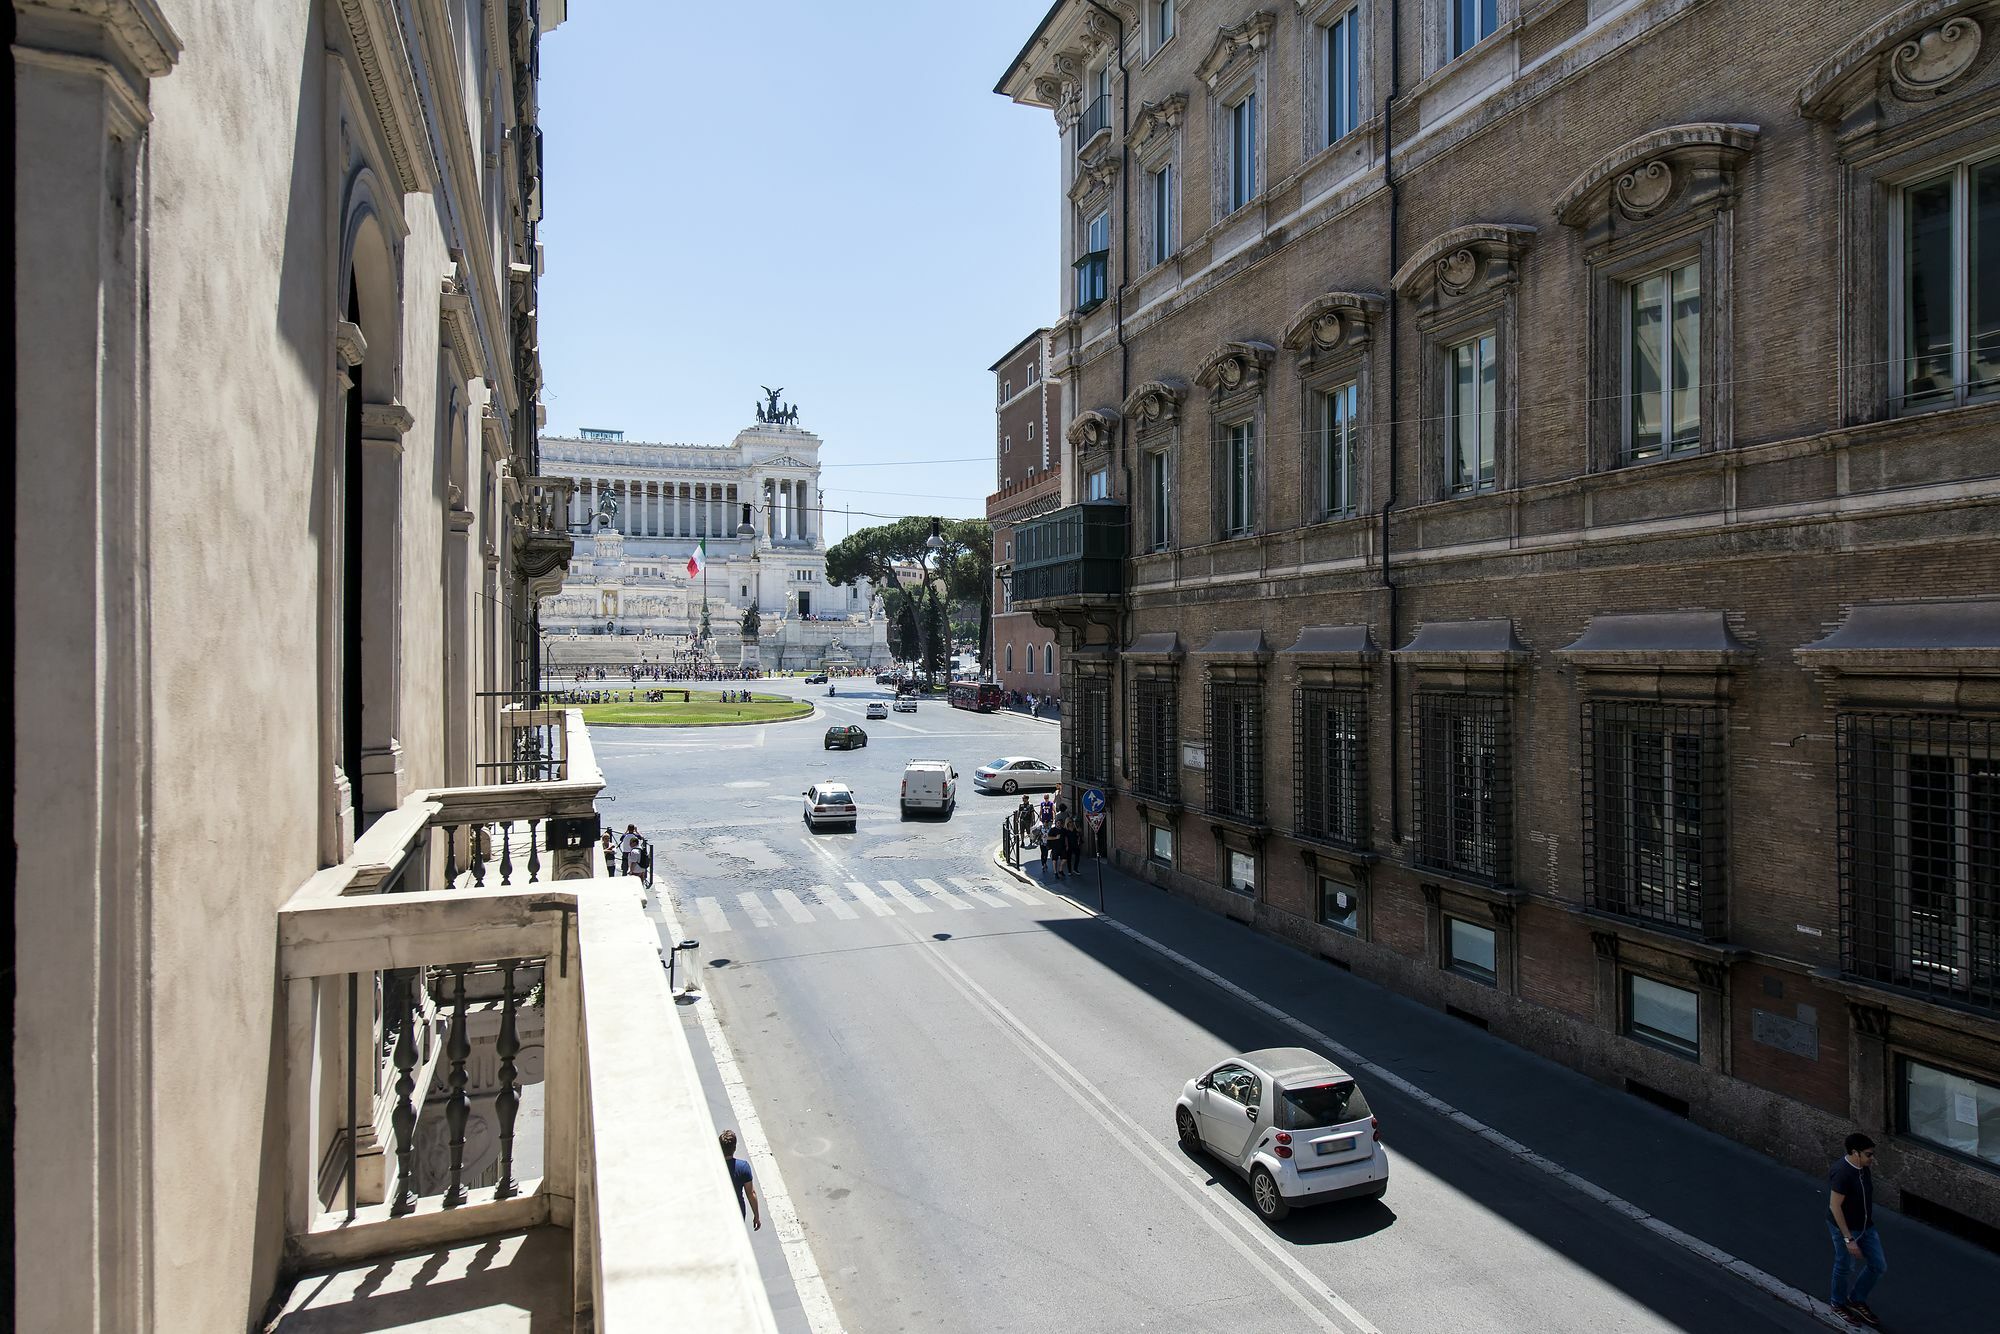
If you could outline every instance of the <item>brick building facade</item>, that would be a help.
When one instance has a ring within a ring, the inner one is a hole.
[[[1046,375],[1049,330],[1039,328],[992,365],[996,396],[996,489],[986,500],[986,517],[993,526],[994,590],[992,600],[991,677],[1008,690],[1045,697],[1061,698],[1061,651],[1055,635],[1026,612],[1013,609],[1010,594],[1010,569],[1014,527],[1020,521],[1050,512],[1062,503],[1062,451],[1060,447],[1060,390]]]
[[[2000,1227],[2000,467],[2000,291],[2000,213],[2000,3],[1829,1],[1810,10],[1759,0],[1311,0],[1059,1],[995,90],[1056,115],[1065,170],[1064,317],[1049,333],[1065,428],[1065,506],[1014,532],[1013,602],[1059,634],[1067,677],[1063,756],[1070,776],[1110,787],[1115,856],[1135,873],[1811,1170],[1857,1125],[1883,1139],[1883,1180],[1908,1210]],[[1102,473],[1104,500],[1072,483]]]

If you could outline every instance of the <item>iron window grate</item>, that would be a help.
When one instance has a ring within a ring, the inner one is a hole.
[[[1179,801],[1179,765],[1175,750],[1178,732],[1177,681],[1172,676],[1141,678],[1133,682],[1132,719],[1133,790],[1138,796],[1166,802]]]
[[[1105,784],[1110,777],[1110,741],[1109,684],[1101,681],[1082,681],[1078,685],[1075,731],[1073,741],[1076,778],[1090,784]]]
[[[1837,742],[1842,951],[1845,969],[1862,978],[1990,1011],[2000,1009],[2000,721],[1933,715],[1844,714],[1837,721]]]
[[[1511,743],[1508,704],[1505,697],[1421,691],[1413,698],[1413,810],[1419,863],[1460,876],[1500,884],[1511,878]]]
[[[1261,822],[1263,810],[1263,705],[1261,689],[1253,683],[1210,680],[1206,694],[1205,744],[1210,811],[1249,822]]]
[[[1293,715],[1295,830],[1300,837],[1360,848],[1364,845],[1367,770],[1365,693],[1360,690],[1302,687],[1296,692]]]
[[[1727,932],[1725,792],[1726,714],[1722,708],[1594,700],[1583,705],[1582,819],[1587,898],[1595,907],[1718,939]]]

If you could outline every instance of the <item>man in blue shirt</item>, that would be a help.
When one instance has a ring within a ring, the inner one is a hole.
[[[721,1151],[728,1165],[739,1206],[739,1215],[745,1211],[746,1197],[753,1230],[761,1229],[761,1210],[750,1167],[746,1161],[735,1156],[738,1140],[734,1130],[723,1130],[719,1136]]]
[[[1830,1301],[1834,1311],[1856,1325],[1875,1326],[1880,1322],[1865,1301],[1887,1268],[1883,1248],[1872,1219],[1873,1194],[1872,1165],[1875,1158],[1875,1143],[1869,1136],[1856,1132],[1845,1139],[1846,1153],[1832,1165],[1828,1172],[1829,1204],[1826,1219],[1835,1246]]]

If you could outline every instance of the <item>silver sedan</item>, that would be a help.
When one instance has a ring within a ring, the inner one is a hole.
[[[1038,758],[1016,756],[997,759],[977,769],[974,774],[974,789],[981,792],[999,792],[1011,795],[1021,791],[1058,789],[1061,785],[1062,775],[1060,768]]]

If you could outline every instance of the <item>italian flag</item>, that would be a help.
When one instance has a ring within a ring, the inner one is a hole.
[[[687,567],[688,575],[691,579],[700,576],[706,565],[705,540],[699,543],[688,559]]]

